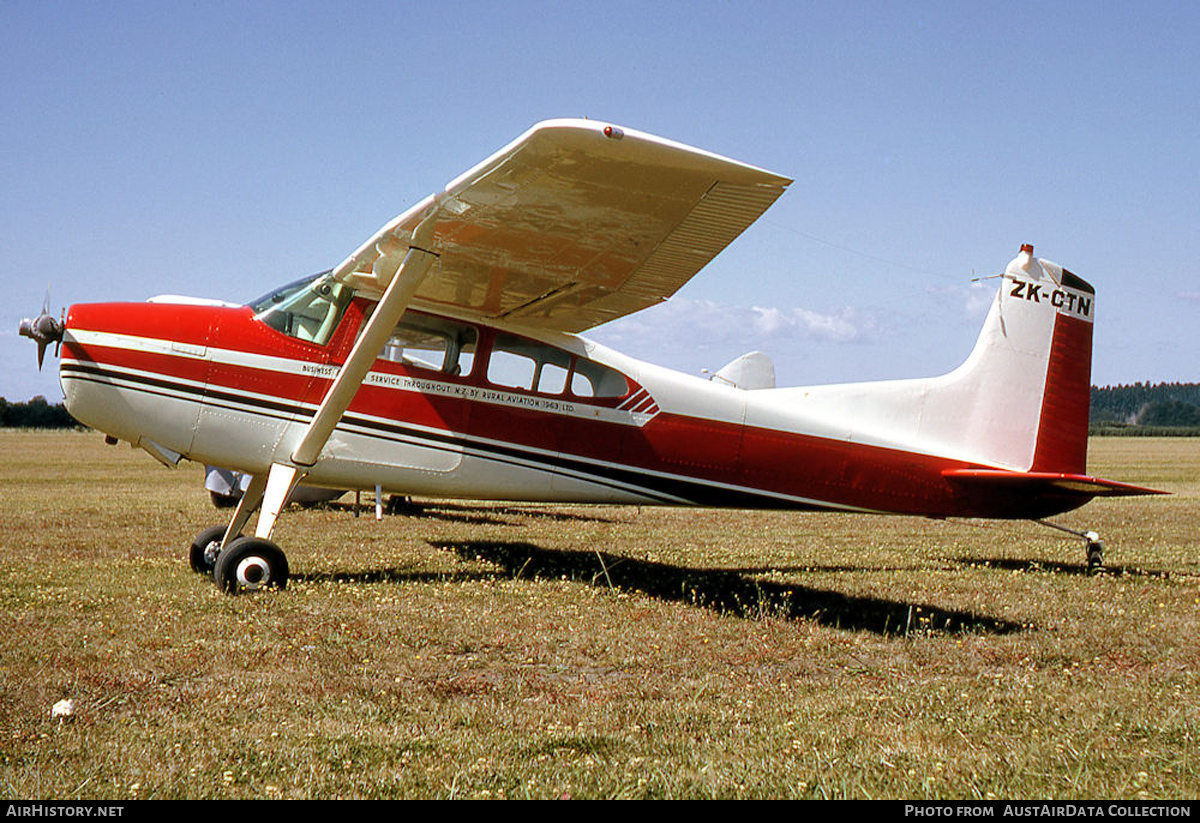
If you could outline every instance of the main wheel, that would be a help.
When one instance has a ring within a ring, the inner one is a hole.
[[[221,542],[228,525],[218,525],[207,528],[197,535],[191,545],[189,555],[190,564],[193,571],[203,574],[212,574],[219,551]]]
[[[268,540],[255,537],[239,537],[227,545],[217,558],[214,570],[214,580],[219,589],[231,594],[268,588],[286,588],[289,571],[286,556],[275,544]]]

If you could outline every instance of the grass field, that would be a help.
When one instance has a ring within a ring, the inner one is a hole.
[[[1095,474],[1170,490],[1174,496],[1098,501],[1057,521],[1099,531],[1107,542],[1109,574],[1084,575],[1082,542],[1032,524],[706,510],[428,503],[421,516],[355,517],[346,510],[288,510],[274,536],[287,551],[294,575],[287,591],[230,598],[188,568],[185,549],[196,532],[222,519],[203,492],[200,466],[167,471],[138,451],[105,447],[99,434],[0,431],[0,794],[8,798],[615,797],[1194,798],[1200,795],[1200,547],[1196,536],[1200,475],[1200,439],[1095,438],[1089,468]],[[70,719],[51,719],[51,705],[68,697],[76,702]]]

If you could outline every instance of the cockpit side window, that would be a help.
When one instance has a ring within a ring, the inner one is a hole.
[[[384,359],[406,366],[436,371],[455,376],[467,376],[471,372],[478,338],[478,334],[474,327],[450,319],[406,313],[389,338],[379,356]]]
[[[280,332],[301,340],[323,346],[327,344],[351,301],[354,293],[352,288],[333,279],[328,271],[290,283],[250,303],[257,319]]]

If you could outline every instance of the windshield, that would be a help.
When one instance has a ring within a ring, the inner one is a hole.
[[[327,344],[353,296],[353,288],[332,279],[331,272],[327,271],[301,279],[277,289],[248,304],[254,312],[257,319],[274,329],[295,338],[320,345]]]

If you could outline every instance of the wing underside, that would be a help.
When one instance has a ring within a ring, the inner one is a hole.
[[[583,120],[559,120],[542,123],[388,224],[336,269],[335,274],[367,292],[383,292],[410,245],[433,252],[439,259],[414,296],[413,306],[576,333],[660,302],[675,292],[763,213],[792,181],[776,174],[654,136]]]

